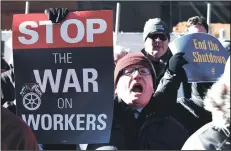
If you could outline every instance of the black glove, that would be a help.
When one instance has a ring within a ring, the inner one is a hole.
[[[47,15],[48,19],[52,21],[52,23],[59,23],[63,21],[68,14],[69,12],[70,11],[66,8],[50,8],[45,10],[45,14]]]
[[[178,53],[172,56],[169,61],[169,70],[174,73],[175,73],[179,72],[182,68],[182,66],[188,63],[183,57],[183,55],[186,53],[181,52],[179,53]]]

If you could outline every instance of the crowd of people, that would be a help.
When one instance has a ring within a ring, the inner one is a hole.
[[[174,56],[168,46],[170,39],[170,32],[163,20],[159,18],[152,18],[147,21],[144,26],[143,35],[144,48],[139,52],[131,52],[131,50],[122,46],[114,46],[114,59],[115,63],[114,74],[114,95],[115,93],[113,121],[110,140],[108,144],[75,144],[71,145],[53,144],[38,144],[30,128],[20,119],[14,115],[15,108],[8,110],[2,107],[1,118],[2,116],[2,149],[13,150],[54,150],[58,149],[71,150],[124,150],[128,149],[137,150],[208,150],[225,150],[230,149],[230,60],[227,61],[223,75],[214,83],[188,83],[186,74],[183,68],[184,65],[189,63],[184,59],[184,53],[177,53]],[[6,102],[11,102],[15,99],[13,79],[13,73],[8,71],[12,68],[2,69],[1,80],[2,84],[1,87],[2,105]],[[188,20],[187,31],[189,33],[203,32],[208,33],[208,26],[204,17],[195,16]],[[63,8],[52,8],[45,11],[49,19],[54,23],[60,23],[68,13],[68,10]],[[2,56],[2,62],[5,60]]]

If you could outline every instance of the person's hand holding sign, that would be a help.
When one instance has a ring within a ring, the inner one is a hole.
[[[59,23],[63,21],[68,14],[69,12],[70,11],[66,8],[50,8],[48,9],[47,9],[44,11],[48,18],[48,19],[52,21],[52,23]]]
[[[179,72],[182,68],[182,66],[188,63],[183,57],[185,53],[181,52],[179,53],[178,53],[171,57],[169,61],[169,70],[173,72],[174,73],[175,73]]]

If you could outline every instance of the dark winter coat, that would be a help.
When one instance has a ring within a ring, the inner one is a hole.
[[[182,123],[187,130],[188,130],[189,134],[193,133],[202,126],[210,121],[211,121],[211,114],[203,108],[203,98],[205,95],[207,91],[211,86],[214,83],[192,83],[192,84],[187,82],[187,77],[185,72],[182,72],[180,76],[182,77],[181,82],[182,80],[180,87],[176,93],[175,95],[177,96],[176,102],[172,107],[172,112],[170,115],[176,119],[181,123]],[[168,62],[172,55],[171,51],[169,48],[167,51],[160,59],[158,62],[150,60],[149,54],[143,49],[141,51],[152,63],[154,70],[155,68],[157,79],[157,85],[158,85],[165,72],[168,67]]]
[[[177,121],[169,115],[172,106],[175,102],[176,98],[175,94],[179,86],[180,82],[176,75],[171,75],[169,71],[167,71],[164,76],[164,77],[160,82],[159,86],[155,93],[152,97],[148,105],[144,107],[138,119],[134,118],[134,114],[132,109],[127,106],[122,100],[116,98],[115,102],[114,111],[113,123],[110,141],[108,144],[89,144],[87,149],[96,149],[103,146],[110,146],[119,149],[117,150],[132,149],[139,149],[143,150],[150,149],[180,149],[188,137],[189,136],[187,130]]]

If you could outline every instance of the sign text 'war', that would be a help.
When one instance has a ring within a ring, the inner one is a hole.
[[[58,93],[62,91],[62,93],[67,93],[69,89],[69,88],[73,88],[78,92],[90,92],[89,87],[90,83],[92,86],[92,92],[98,92],[98,82],[96,81],[98,77],[98,73],[96,69],[92,68],[86,68],[82,69],[82,74],[83,84],[82,82],[83,87],[82,89],[75,69],[57,69],[53,77],[52,70],[50,69],[45,69],[44,72],[34,69],[33,71],[36,81],[39,85],[41,89],[42,92],[45,93],[48,82],[48,80],[50,85],[53,93]],[[62,63],[72,63],[72,53],[53,53],[54,59],[55,57],[54,62],[55,64]],[[65,77],[64,84],[63,88],[60,91],[60,82],[62,77]],[[41,78],[41,74],[43,74],[43,78]],[[62,72],[66,72],[66,74],[64,73]]]

